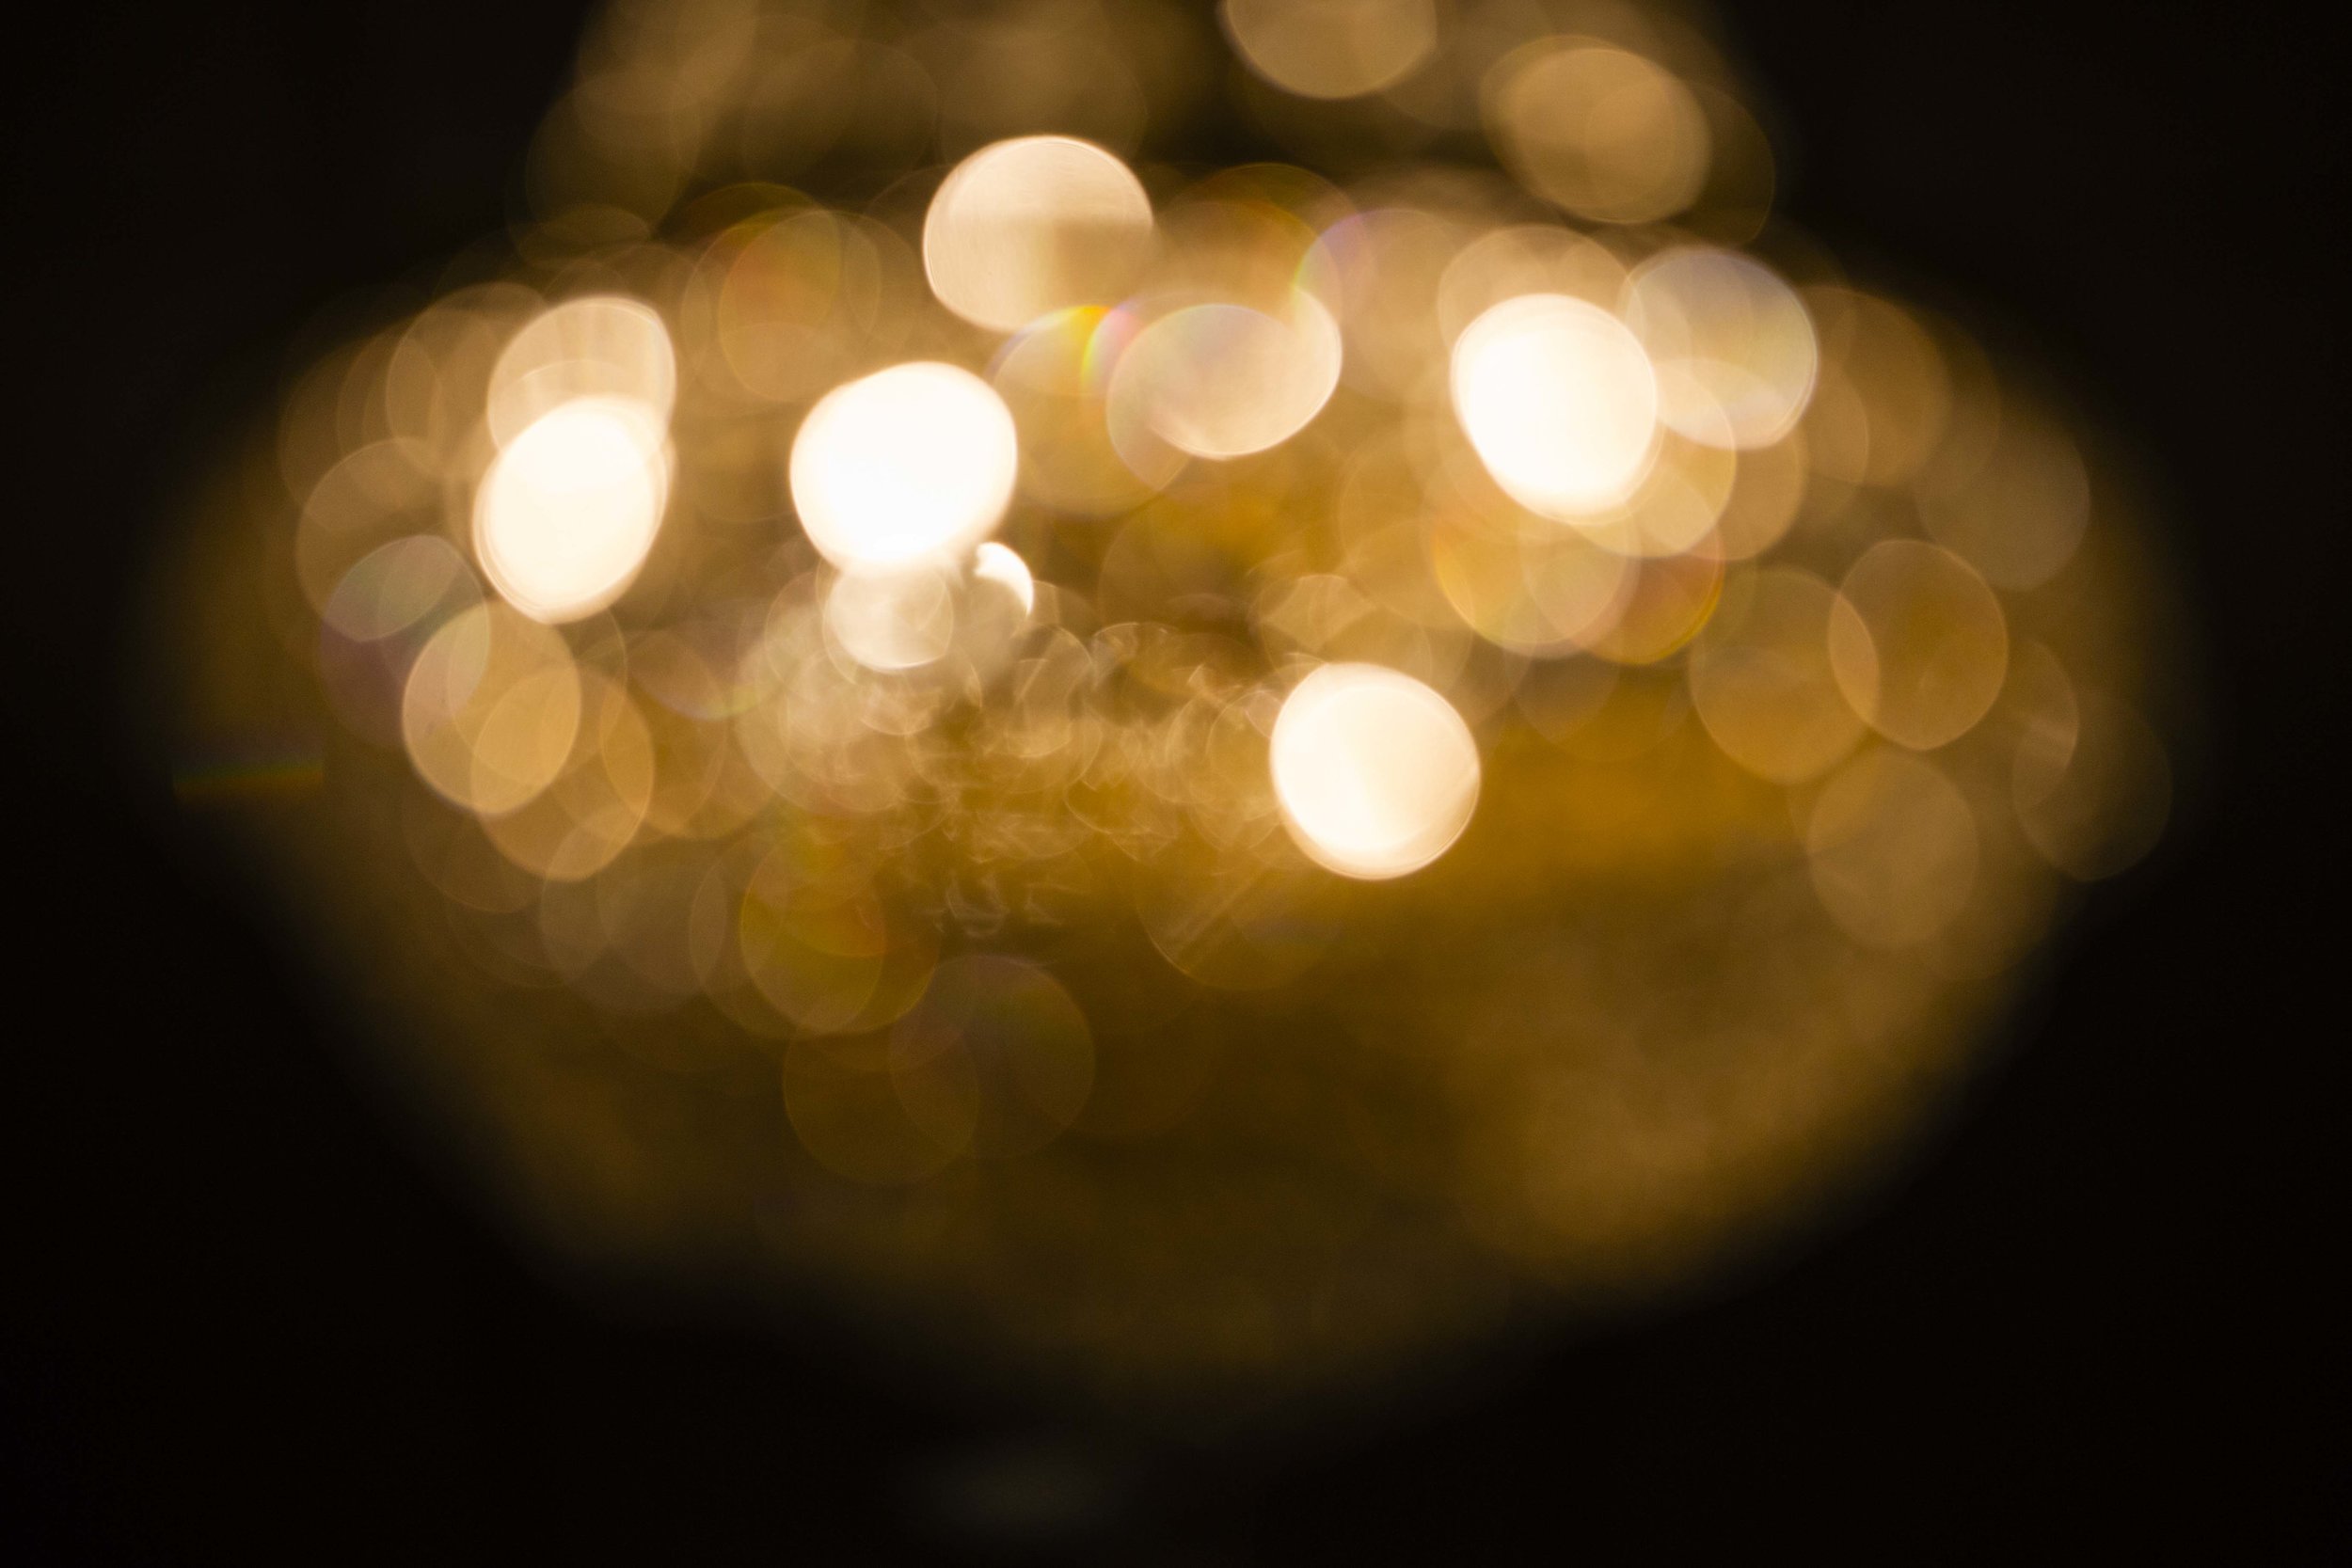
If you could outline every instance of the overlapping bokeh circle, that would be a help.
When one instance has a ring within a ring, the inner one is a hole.
[[[183,592],[191,803],[244,802],[293,890],[518,1214],[570,1250],[761,1276],[978,1357],[1128,1398],[1313,1387],[1478,1337],[1522,1308],[1634,1300],[1764,1243],[1902,1142],[2000,1009],[2075,884],[2123,869],[2154,843],[2169,805],[2157,604],[2121,492],[2052,397],[1946,318],[1856,279],[1774,214],[1772,150],[1720,54],[1677,12],[1535,0],[1228,0],[1213,20],[1149,0],[1034,0],[993,11],[732,0],[621,3],[603,14],[530,154],[528,214],[310,365],[199,530]],[[1241,135],[1267,157],[1215,168],[1190,151]]]

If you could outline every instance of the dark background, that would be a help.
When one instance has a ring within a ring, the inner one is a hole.
[[[996,1551],[1179,1562],[1674,1557],[1734,1544],[1970,1561],[2058,1543],[2294,1561],[2347,1547],[2340,1296],[2321,1283],[2344,1226],[2321,1194],[2344,1026],[2344,801],[2331,744],[2344,718],[2344,258],[2328,230],[2345,174],[2336,52],[2274,14],[2174,3],[1913,7],[1783,0],[1734,8],[1727,30],[1786,139],[1785,209],[1849,258],[1984,304],[2152,461],[2207,682],[2204,755],[2166,848],[2093,901],[2022,1015],[2021,1041],[1883,1198],[1754,1279],[1269,1463],[1115,1465],[1108,1525],[1073,1536],[998,1534]],[[119,711],[141,561],[207,451],[269,403],[287,343],[329,300],[410,272],[499,226],[528,131],[566,73],[583,11],[575,0],[235,1],[148,13],[76,6],[8,40],[5,339],[22,401],[1,506],[11,844],[5,1026],[8,1116],[0,1555],[12,1561],[252,1560],[292,1546],[321,1560],[521,1546],[536,1557],[941,1559],[980,1549],[933,1501],[964,1476],[1035,1455],[1036,1413],[911,1398],[832,1350],[705,1308],[631,1307],[575,1291],[529,1265],[407,1140],[342,1046],[337,1013],[226,849],[170,806],[154,714]]]

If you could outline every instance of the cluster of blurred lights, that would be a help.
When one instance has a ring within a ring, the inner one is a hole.
[[[425,305],[327,356],[291,393],[271,464],[285,490],[218,597],[264,611],[204,634],[199,710],[253,725],[259,688],[223,649],[270,635],[356,742],[329,746],[314,851],[412,952],[419,996],[456,1021],[455,1069],[512,1128],[526,1183],[637,1231],[700,1232],[724,1213],[869,1287],[944,1292],[1007,1331],[1122,1368],[1345,1364],[1486,1320],[1527,1271],[1575,1286],[1648,1279],[1715,1249],[1853,1160],[2044,927],[2059,879],[2110,875],[2153,843],[2169,800],[2165,752],[2138,710],[2144,602],[2128,533],[2068,430],[1948,322],[1855,285],[1769,215],[1770,150],[1705,40],[1661,13],[1534,0],[1225,0],[1214,32],[1147,0],[1033,0],[981,19],[820,3],[643,3],[612,11],[532,153],[534,216],[502,265],[469,259]],[[1239,112],[1300,160],[1207,171],[1168,161],[1201,118]],[[582,1089],[582,1028],[629,1068]]]

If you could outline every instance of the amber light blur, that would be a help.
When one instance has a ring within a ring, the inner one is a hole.
[[[577,1255],[702,1247],[833,1286],[948,1345],[1139,1406],[1271,1399],[1376,1372],[1494,1328],[1528,1292],[1629,1302],[1774,1232],[1857,1175],[1984,1029],[2077,883],[2122,872],[2158,842],[2171,800],[2155,595],[2125,498],[2058,402],[1948,320],[1855,276],[1773,214],[1771,145],[1706,39],[1642,8],[1388,0],[1228,0],[1208,17],[1129,0],[991,9],[621,0],[593,27],[525,171],[531,209],[493,268],[475,258],[301,372],[202,537],[183,594],[191,755],[190,807],[253,800],[326,928],[367,963],[440,1077],[503,1134],[488,1176]],[[1184,150],[1238,125],[1270,155],[1206,170]]]

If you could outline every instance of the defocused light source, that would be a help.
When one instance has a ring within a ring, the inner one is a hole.
[[[1476,745],[1465,722],[1442,696],[1410,676],[1372,665],[1335,663],[1309,674],[1285,699],[1272,736],[1271,761],[1275,788],[1293,836],[1319,863],[1354,879],[1385,879],[1418,870],[1442,854],[1466,827],[1477,801],[1481,769]]]
[[[1453,351],[1452,386],[1455,411],[1480,457],[1499,483],[1524,505],[1544,515],[1569,521],[1600,511],[1629,497],[1655,459],[1659,404],[1656,374],[1639,341],[1613,315],[1587,302],[1558,294],[1535,294],[1498,304],[1464,329]]]
[[[676,359],[667,330],[658,314],[639,300],[611,295],[596,295],[568,300],[539,314],[513,337],[490,371],[486,417],[494,437],[503,445],[564,405],[589,398],[630,401],[644,406],[657,426],[666,422],[676,393]]]
[[[972,573],[975,578],[994,584],[1009,594],[1025,614],[1035,608],[1036,589],[1034,578],[1027,565],[1017,553],[1003,545],[991,541],[977,546]]]
[[[803,528],[818,550],[843,571],[893,571],[950,562],[993,531],[1012,497],[1018,447],[1011,417],[993,389],[968,370],[929,361],[894,367],[831,391],[812,409],[792,443],[789,485]]]
[[[452,803],[492,818],[519,808],[554,781],[569,753],[580,723],[580,691],[578,668],[559,636],[501,606],[485,604],[467,610],[442,625],[418,655],[405,682],[402,729],[410,758],[423,780]]]
[[[622,592],[642,566],[660,529],[668,493],[668,458],[661,430],[645,405],[615,398],[594,397],[564,403],[518,433],[495,460],[484,482],[475,510],[474,543],[484,570],[502,596],[534,619],[551,623],[573,620],[603,608]]]
[[[951,172],[930,202],[922,230],[923,257],[931,286],[943,304],[977,325],[1009,332],[1047,314],[1074,306],[1112,304],[1121,297],[1148,257],[1153,230],[1150,199],[1131,171],[1103,148],[1066,136],[1033,136],[995,144],[969,156]]]
[[[2090,521],[2091,502],[2088,471],[2070,436],[2031,405],[2015,399],[1997,412],[1997,431],[1986,450],[1956,452],[1922,475],[1920,511],[1928,531],[1999,587],[2023,590],[2039,586],[2056,575],[2074,554]]]
[[[907,670],[930,663],[946,654],[955,631],[955,607],[944,573],[919,568],[894,574],[846,573],[834,579],[825,598],[824,618],[827,630],[858,663],[877,672]]]
[[[1971,897],[1979,857],[1979,831],[1967,800],[1945,775],[1925,760],[1895,750],[1867,752],[1833,777],[1820,794],[1806,825],[1806,843],[1813,883],[1831,915],[1852,940],[1875,949],[1915,945],[1952,922]]]
[[[1674,216],[1696,200],[1709,170],[1710,140],[1706,117],[1689,88],[1672,73],[1642,55],[1588,40],[1556,39],[1531,44],[1496,66],[1486,82],[1486,116],[1499,149],[1517,175],[1534,190],[1580,217],[1612,223],[1649,223]]]
[[[329,932],[414,1012],[391,1037],[479,1103],[483,1156],[572,1256],[730,1247],[954,1343],[1161,1410],[1209,1411],[1370,1373],[1494,1327],[1532,1289],[1622,1302],[1772,1227],[1889,1140],[2059,912],[2067,884],[2123,871],[2161,835],[2175,788],[2153,578],[2095,444],[1954,323],[1861,281],[1772,211],[1772,150],[1691,18],[1637,5],[1226,0],[1215,15],[1147,0],[1011,0],[993,8],[615,0],[532,148],[516,230],[308,368],[190,552],[183,803],[262,813]],[[1202,149],[1239,145],[1259,161],[1203,169]]]
[[[1843,758],[1864,729],[1836,680],[1829,647],[1836,594],[1812,575],[1791,568],[1767,568],[1742,582],[1733,603],[1716,613],[1691,650],[1687,672],[1693,706],[1711,737],[1734,761],[1766,778],[1788,784],[1815,776]]]
[[[1435,0],[1221,0],[1217,13],[1241,57],[1275,86],[1311,98],[1338,99],[1359,96],[1391,85],[1422,63],[1438,40]]]
[[[1309,293],[1293,293],[1285,317],[1276,317],[1238,304],[1187,306],[1150,325],[1127,346],[1111,381],[1112,417],[1137,419],[1168,445],[1199,458],[1229,459],[1265,450],[1285,441],[1315,417],[1337,386],[1342,354],[1341,336],[1327,310]]]
[[[1731,251],[1685,247],[1662,251],[1636,268],[1627,281],[1627,316],[1659,372],[1662,421],[1692,441],[1749,449],[1772,445],[1788,434],[1804,409],[1816,379],[1818,352],[1811,322],[1795,292],[1761,263]]]
[[[1999,599],[1974,570],[1950,552],[1919,541],[1893,539],[1875,544],[1848,570],[1829,628],[1828,649],[1839,684],[1856,711],[1883,735],[1915,750],[1932,750],[1962,736],[1992,708],[2008,669],[2008,630]]]

